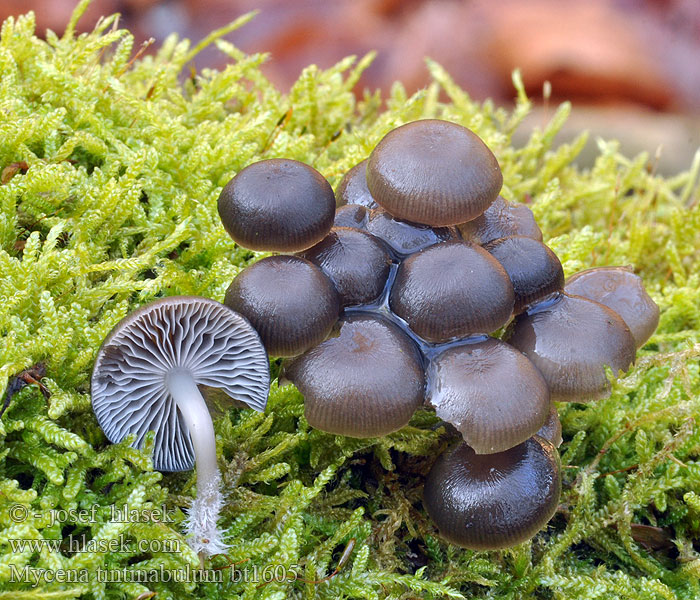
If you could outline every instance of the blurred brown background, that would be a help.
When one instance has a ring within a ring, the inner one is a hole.
[[[196,41],[247,11],[260,8],[260,14],[250,23],[227,37],[245,52],[264,51],[273,54],[265,67],[266,74],[284,90],[290,86],[304,66],[313,63],[326,68],[349,54],[361,55],[375,48],[379,54],[358,85],[359,92],[366,88],[387,90],[394,80],[401,80],[410,92],[423,86],[429,81],[422,57],[429,56],[441,63],[474,98],[490,97],[504,105],[512,101],[511,71],[520,67],[530,97],[541,100],[544,82],[551,82],[551,104],[567,98],[574,103],[574,113],[560,139],[566,139],[582,129],[590,129],[593,136],[620,138],[626,154],[649,151],[659,172],[673,173],[688,167],[700,140],[700,0],[258,0],[95,0],[79,25],[89,30],[100,14],[122,13],[122,25],[132,30],[139,41],[155,36],[157,42],[173,31]],[[0,17],[35,10],[40,35],[47,27],[61,33],[77,0],[1,0]],[[222,66],[225,58],[212,47],[197,58],[197,67]],[[543,107],[532,114],[531,123],[543,123]]]

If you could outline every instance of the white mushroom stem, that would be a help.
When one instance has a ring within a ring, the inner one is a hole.
[[[197,478],[197,495],[188,514],[186,527],[190,545],[201,555],[211,555],[225,552],[227,547],[217,523],[223,503],[223,496],[221,490],[221,478],[217,463],[216,442],[213,424],[208,408],[191,374],[186,371],[174,371],[167,376],[167,386],[188,428],[194,449]]]

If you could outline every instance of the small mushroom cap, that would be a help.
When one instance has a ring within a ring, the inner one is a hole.
[[[307,249],[322,239],[330,231],[335,213],[335,200],[332,188],[322,175],[310,166],[298,161],[289,159],[270,159],[254,163],[241,170],[223,189],[218,200],[218,210],[223,226],[235,242],[241,246],[254,250],[285,252],[297,252]]]
[[[547,440],[558,448],[561,444],[563,440],[562,437],[562,428],[558,413],[556,406],[552,403],[546,422],[537,433],[537,435]]]
[[[394,313],[406,321],[413,332],[428,342],[443,342],[475,334],[493,332],[505,324],[512,313],[514,298],[513,288],[506,272],[497,260],[480,247],[463,241],[450,241],[432,246],[405,259],[400,265],[390,295],[390,306]]]
[[[362,229],[366,228],[369,217],[369,212],[367,208],[363,206],[354,204],[349,204],[338,208],[335,214],[333,226],[336,227],[350,227]]]
[[[482,247],[498,260],[508,274],[513,285],[515,296],[514,314],[518,314],[531,305],[545,298],[553,293],[561,291],[564,285],[564,273],[560,261],[552,250],[540,242],[524,236],[513,236],[491,241]]]
[[[367,232],[351,228],[334,228],[329,235],[316,245],[303,253],[303,257],[320,267],[334,284],[340,296],[342,306],[350,306],[370,303],[378,298],[384,289],[390,271],[391,259],[382,242]]]
[[[389,132],[377,145],[369,157],[367,167],[367,182],[369,191],[377,203],[397,218],[433,226],[449,226],[466,222],[482,214],[497,197],[503,182],[499,165],[494,155],[478,136],[463,126],[442,120],[428,119],[408,123]]]
[[[558,505],[561,491],[561,474],[559,456],[553,445],[539,436],[533,436],[521,444],[501,453],[477,455],[466,443],[461,443],[438,458],[426,478],[423,495],[425,508],[443,538],[456,545],[475,550],[493,550],[513,546],[533,537],[551,519]]]
[[[133,312],[117,324],[102,344],[93,368],[91,384],[92,406],[98,422],[110,441],[118,443],[131,434],[135,434],[133,445],[140,448],[148,430],[155,431],[154,454],[154,469],[165,471],[190,470],[194,465],[194,452],[188,428],[165,384],[167,375],[174,371],[187,371],[198,385],[220,389],[233,399],[240,401],[257,410],[264,410],[269,389],[269,362],[259,336],[245,318],[218,302],[199,297],[168,297],[151,303]]]
[[[366,228],[370,233],[384,241],[391,249],[397,257],[404,257],[441,242],[454,239],[460,239],[456,229],[449,227],[434,227],[400,220],[395,218],[383,209],[372,210]]]
[[[340,299],[333,284],[319,267],[300,257],[281,255],[265,258],[242,270],[234,279],[226,292],[225,304],[245,316],[259,333],[267,351],[271,356],[288,357],[300,354],[323,340],[331,330],[340,313]]]
[[[305,398],[305,417],[313,427],[330,433],[362,438],[381,436],[397,430],[406,425],[424,398],[424,374],[420,356],[416,346],[395,324],[379,316],[367,313],[353,313],[339,321],[329,339],[285,365],[285,374],[299,389]]]
[[[610,392],[610,386],[605,373],[605,365],[609,366],[615,373],[628,370],[635,357],[635,343],[629,329],[620,316],[609,308],[591,300],[562,293],[554,301],[541,303],[515,319],[508,342],[527,356],[541,372],[548,384],[553,400],[583,402],[607,396]]]
[[[377,204],[372,197],[367,186],[366,175],[367,160],[365,159],[346,172],[338,186],[335,193],[336,203],[336,207],[340,207],[344,205],[361,205],[371,209],[377,208]]]
[[[467,444],[479,454],[501,452],[523,442],[536,433],[549,416],[550,402],[549,390],[542,376],[532,363],[521,353],[498,339],[490,338],[484,341],[453,346],[431,359],[427,371],[427,402],[436,409],[437,416],[453,425],[462,435]]]
[[[457,226],[463,238],[481,245],[500,238],[518,235],[528,237],[538,241],[542,241],[542,234],[536,222],[532,211],[526,206],[522,204],[514,204],[507,202],[503,197],[499,196],[481,215],[470,221]]]
[[[646,292],[641,278],[625,267],[602,267],[589,269],[575,274],[566,282],[565,291],[570,294],[580,296],[601,303],[619,314],[629,327],[638,348],[644,345],[655,331],[659,322],[659,308]]]

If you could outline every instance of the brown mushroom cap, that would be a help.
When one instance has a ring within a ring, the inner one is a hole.
[[[478,454],[500,452],[523,442],[536,433],[544,424],[549,414],[550,396],[546,383],[537,369],[523,354],[499,339],[489,338],[484,341],[452,346],[431,359],[427,369],[427,402],[436,409],[437,416],[455,426],[469,446]]]
[[[538,430],[537,435],[549,441],[557,448],[562,444],[562,427],[556,406],[552,403],[547,419],[542,427]]]
[[[514,298],[513,288],[506,272],[497,260],[480,247],[463,241],[448,241],[428,248],[405,259],[398,268],[397,275],[390,294],[390,307],[395,314],[406,321],[413,332],[425,340],[432,342],[442,342],[475,334],[493,332],[505,324],[512,313]]]
[[[562,293],[554,301],[541,303],[515,319],[508,342],[527,356],[541,372],[548,384],[553,400],[583,402],[607,396],[611,390],[603,367],[610,366],[614,373],[627,370],[635,359],[635,343],[629,329],[620,316],[602,304],[583,298]]]
[[[474,550],[491,550],[509,547],[531,538],[546,524],[556,511],[561,493],[561,474],[558,453],[552,444],[536,435],[521,444],[501,453],[478,455],[464,442],[439,457],[426,478],[423,495],[425,508],[443,538],[457,545]]]
[[[397,257],[404,257],[438,243],[453,239],[459,239],[459,235],[453,227],[434,227],[400,220],[395,218],[383,209],[371,210],[366,228],[369,232],[384,241],[391,249]]]
[[[642,346],[656,330],[659,320],[659,308],[650,297],[645,289],[641,278],[625,267],[601,267],[586,270],[575,274],[566,282],[565,291],[570,294],[580,296],[601,303],[619,314],[629,327],[638,348]]]
[[[561,291],[564,285],[564,274],[562,266],[559,260],[552,250],[540,242],[524,236],[513,236],[491,241],[482,247],[498,260],[508,274],[513,285],[515,296],[514,314],[518,314],[528,307],[555,292]]]
[[[295,384],[305,397],[305,417],[312,426],[331,433],[362,438],[386,435],[405,426],[422,402],[424,393],[424,375],[420,355],[415,345],[396,325],[385,319],[371,313],[354,313],[340,320],[329,338],[285,366],[285,376]]]
[[[340,227],[335,228],[322,241],[303,253],[303,257],[320,267],[333,283],[338,291],[343,307],[370,303],[378,298],[384,289],[390,271],[391,259],[382,242],[367,232],[357,229]]]
[[[224,303],[247,318],[259,334],[269,354],[273,356],[288,357],[298,355],[325,339],[340,314],[340,299],[333,284],[319,267],[300,257],[280,255],[267,257],[242,270],[234,279],[227,290]]]
[[[367,160],[365,159],[346,172],[338,186],[335,193],[336,203],[336,207],[340,207],[344,205],[361,205],[371,209],[377,208],[377,204],[372,197],[367,186],[366,175]]]
[[[463,237],[477,244],[485,244],[493,240],[516,235],[528,237],[538,241],[542,241],[542,234],[536,222],[532,211],[526,206],[522,204],[514,204],[507,202],[503,197],[499,196],[481,215],[470,221],[457,226]]]
[[[433,226],[448,226],[463,223],[480,215],[497,197],[502,185],[502,175],[495,156],[478,136],[463,126],[442,120],[428,119],[408,123],[389,132],[377,145],[369,157],[367,167],[367,183],[369,191],[377,203],[397,218]]]
[[[343,206],[339,207],[336,211],[333,224],[334,227],[350,227],[362,229],[366,228],[369,217],[369,210],[364,206],[353,204]]]
[[[322,239],[330,231],[335,213],[335,200],[332,188],[322,175],[310,166],[298,161],[289,159],[270,159],[254,163],[241,170],[223,189],[218,200],[218,211],[225,229],[236,243],[248,249],[283,252],[297,252],[307,249]]]

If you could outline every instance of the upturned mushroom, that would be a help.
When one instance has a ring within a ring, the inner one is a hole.
[[[140,448],[148,431],[155,431],[153,462],[155,470],[182,471],[197,468],[197,495],[188,513],[186,527],[191,546],[202,556],[224,552],[226,545],[217,522],[223,502],[214,428],[208,408],[198,386],[217,387],[231,398],[259,411],[265,409],[269,388],[269,363],[258,334],[243,317],[220,303],[208,299],[193,297],[168,297],[151,303],[135,311],[118,323],[104,341],[98,353],[91,379],[92,406],[98,422],[110,441],[117,443],[130,435],[134,436],[132,445]]]

